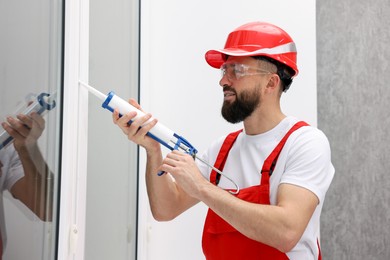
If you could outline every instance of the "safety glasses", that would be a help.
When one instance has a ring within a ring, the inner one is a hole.
[[[223,77],[226,75],[229,80],[237,80],[245,76],[255,75],[268,74],[272,74],[271,72],[257,68],[258,67],[253,67],[242,64],[236,63],[225,63],[220,67],[221,73],[221,77]],[[255,71],[253,72],[249,72],[250,70]]]

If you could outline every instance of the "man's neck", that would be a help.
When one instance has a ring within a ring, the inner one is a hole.
[[[279,110],[277,111],[261,113],[263,112],[257,112],[255,111],[251,116],[244,120],[244,126],[246,134],[251,135],[255,135],[264,133],[272,129],[278,125],[286,116]]]

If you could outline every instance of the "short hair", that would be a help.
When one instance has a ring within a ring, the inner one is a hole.
[[[264,56],[253,56],[256,60],[260,60],[268,62],[273,64],[276,66],[277,70],[276,74],[278,75],[281,80],[282,84],[282,88],[283,92],[287,91],[291,85],[293,80],[292,78],[295,73],[293,69],[282,63],[274,59]]]

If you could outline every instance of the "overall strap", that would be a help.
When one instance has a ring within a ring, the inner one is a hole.
[[[318,260],[322,260],[321,248],[320,247],[319,239],[317,239],[317,244],[319,252],[318,259]]]
[[[220,149],[219,153],[215,162],[214,167],[222,171],[225,164],[228,156],[227,156],[238,136],[243,130],[241,128],[241,130],[231,133],[226,137]],[[221,175],[215,171],[213,169],[210,175],[210,182],[214,184],[214,185],[218,185]]]
[[[268,182],[269,178],[272,174],[276,164],[278,157],[286,142],[289,136],[296,130],[303,126],[308,126],[307,122],[299,121],[288,131],[279,143],[267,158],[264,163],[261,172],[262,173],[261,184],[269,183]],[[265,175],[263,173],[269,173]]]

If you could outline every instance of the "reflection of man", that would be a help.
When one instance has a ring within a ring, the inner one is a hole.
[[[0,189],[1,195],[4,190],[8,190],[14,198],[18,199],[42,220],[47,221],[51,221],[52,215],[52,180],[51,175],[39,149],[37,144],[37,140],[41,135],[45,127],[45,120],[38,114],[34,112],[28,116],[19,114],[16,118],[8,117],[6,122],[2,122],[2,126],[14,139],[13,144],[7,146],[0,151]],[[5,241],[5,228],[3,201],[3,197],[0,195],[0,215],[2,240],[0,241],[0,260],[3,252],[3,245],[2,241]]]

